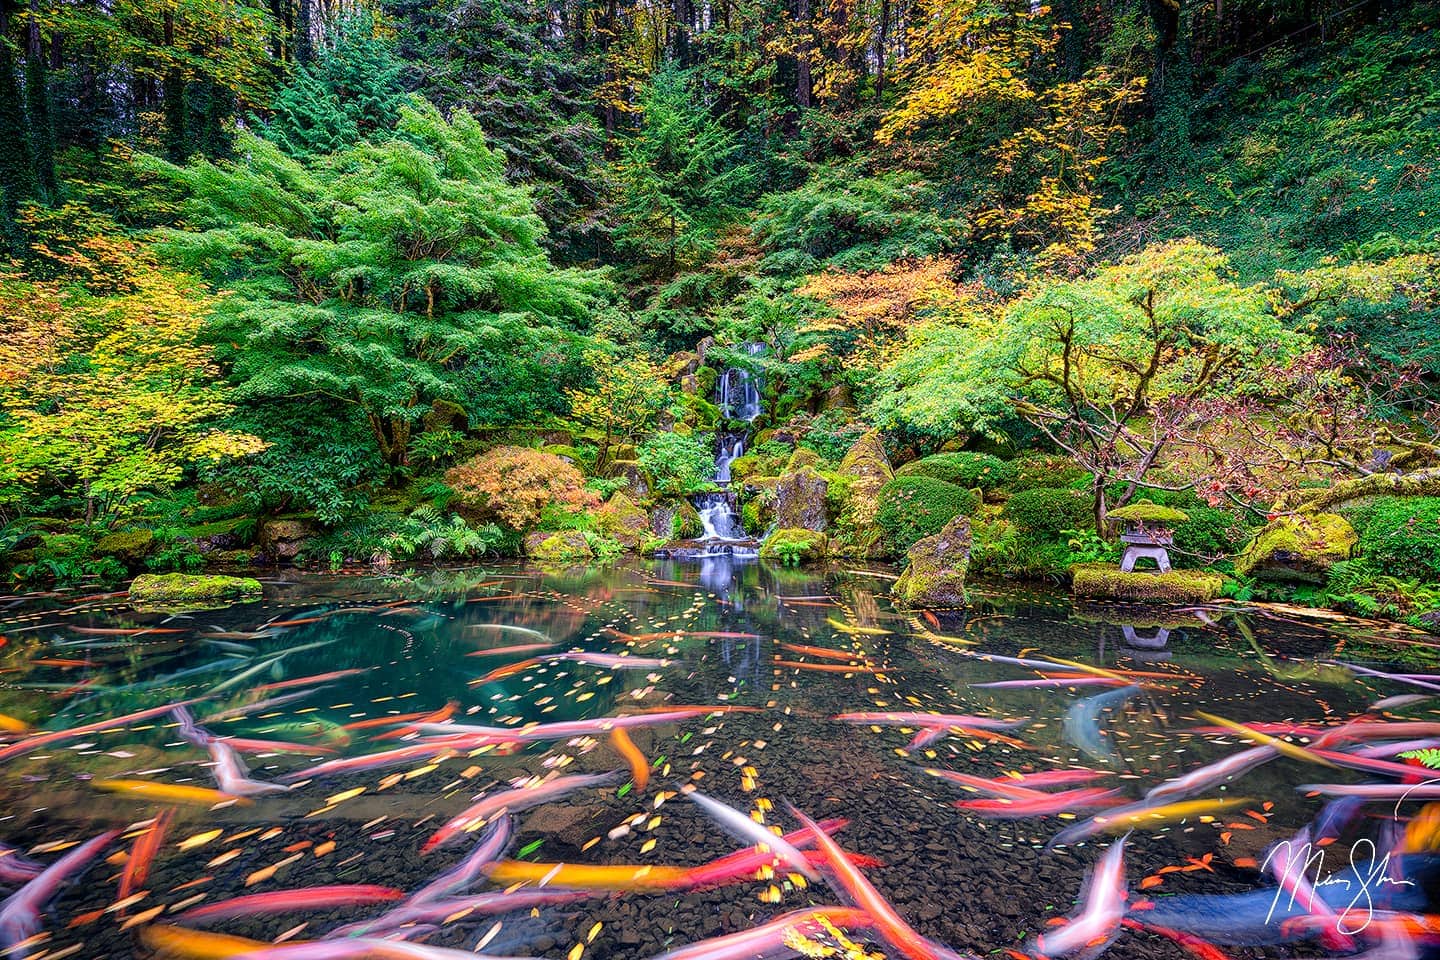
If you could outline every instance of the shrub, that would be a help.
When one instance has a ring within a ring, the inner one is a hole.
[[[712,434],[683,435],[671,432],[660,432],[638,444],[636,456],[643,469],[651,478],[654,492],[663,496],[685,496],[710,489],[715,468]]]
[[[1089,486],[1092,476],[1067,456],[1031,453],[1017,458],[1009,463],[1016,473],[1006,488],[1012,491],[1025,491],[1040,488],[1056,488],[1079,489]]]
[[[897,477],[881,488],[879,495],[880,505],[875,518],[887,545],[897,555],[903,554],[920,539],[939,533],[950,520],[961,514],[972,514],[980,503],[974,492],[955,484],[924,476]]]
[[[1011,464],[993,455],[971,452],[952,452],[938,454],[904,465],[895,472],[897,476],[927,476],[966,487],[990,490],[1007,485],[1015,479],[1017,471]]]
[[[1063,530],[1082,530],[1093,525],[1092,506],[1088,499],[1075,490],[1069,489],[1041,487],[1014,493],[1006,503],[1001,514],[1024,533],[1049,539],[1059,539]]]
[[[1187,506],[1185,510],[1189,519],[1173,526],[1174,543],[1171,552],[1172,561],[1183,566],[1199,566],[1234,555],[1249,540],[1249,531],[1241,518],[1230,511],[1204,506]]]
[[[600,499],[584,485],[585,481],[581,472],[560,457],[525,447],[499,446],[446,471],[445,480],[456,493],[460,502],[488,519],[493,519],[514,529],[521,529],[537,522],[544,507],[554,503],[580,510],[598,505]]]
[[[1380,497],[1353,511],[1352,518],[1359,535],[1357,551],[1372,568],[1388,573],[1419,578],[1433,582],[1440,581],[1440,497]]]

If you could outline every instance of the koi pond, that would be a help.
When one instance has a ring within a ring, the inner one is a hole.
[[[1434,639],[1393,626],[1229,603],[1182,611],[1074,605],[1068,597],[974,589],[967,610],[900,612],[888,602],[888,570],[791,571],[719,557],[566,572],[487,568],[398,577],[288,575],[266,582],[265,600],[213,610],[135,610],[122,595],[11,596],[4,607],[0,853],[0,944],[11,957],[357,957],[744,958],[1159,957],[1423,955],[1440,937],[1432,906],[1440,788],[1421,764],[1440,743],[1440,665]]]

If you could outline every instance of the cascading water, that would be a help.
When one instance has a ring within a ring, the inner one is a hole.
[[[723,488],[717,492],[698,495],[693,500],[704,530],[701,540],[714,545],[711,552],[722,552],[737,556],[756,555],[755,543],[745,532],[738,513],[736,496],[727,488],[732,479],[731,464],[745,452],[748,429],[721,431],[717,439],[714,481]],[[722,372],[716,383],[716,400],[723,419],[751,424],[761,413],[760,382],[748,370],[738,367],[729,367]],[[763,353],[763,344],[747,343],[744,348],[751,357]]]

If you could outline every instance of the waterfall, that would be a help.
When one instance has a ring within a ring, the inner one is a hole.
[[[727,487],[732,480],[731,463],[744,454],[749,433],[748,429],[729,429],[717,433],[714,480],[722,489],[717,492],[697,495],[692,501],[699,515],[704,531],[701,542],[711,544],[707,553],[723,553],[735,556],[756,556],[755,541],[747,536],[740,519],[736,495]],[[732,423],[752,424],[761,414],[761,382],[749,371],[739,367],[729,367],[722,371],[717,381],[715,398],[722,417]],[[759,343],[746,343],[743,348],[751,356],[760,356],[765,346]]]

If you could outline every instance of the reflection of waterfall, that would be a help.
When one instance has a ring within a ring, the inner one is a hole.
[[[717,436],[714,481],[723,488],[718,492],[697,495],[693,500],[704,530],[701,541],[712,545],[706,553],[723,553],[738,556],[755,556],[755,542],[747,537],[740,519],[735,494],[726,488],[732,479],[731,464],[745,453],[748,429],[721,430]],[[716,383],[716,401],[724,420],[752,424],[761,414],[760,378],[742,367],[729,367],[722,371]],[[743,348],[751,356],[759,356],[763,351],[763,344],[749,343]]]

